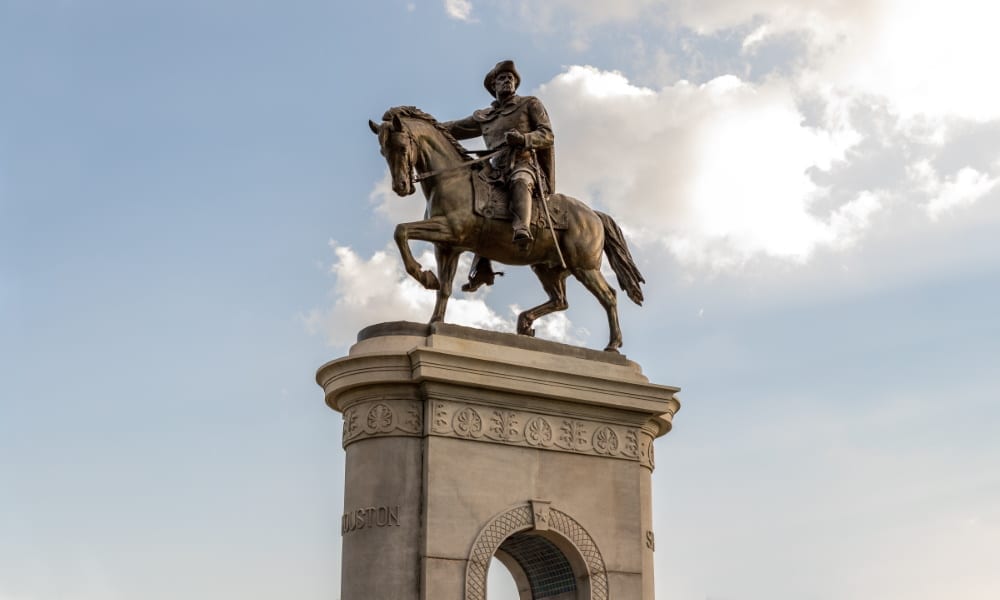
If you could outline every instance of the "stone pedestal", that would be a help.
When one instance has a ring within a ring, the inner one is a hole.
[[[494,555],[506,565],[519,585],[521,599],[652,600],[654,596],[651,476],[654,464],[653,439],[670,431],[672,416],[679,408],[675,387],[650,384],[637,365],[618,355],[512,335],[441,324],[431,326],[398,321],[364,329],[347,357],[325,364],[316,374],[329,406],[343,414],[343,442],[346,453],[345,512],[342,518],[342,600],[485,600],[486,571]]]

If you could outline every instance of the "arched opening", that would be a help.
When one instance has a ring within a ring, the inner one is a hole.
[[[570,516],[556,509],[541,513],[540,521],[545,527],[533,528],[533,514],[528,505],[520,505],[500,514],[484,527],[471,551],[466,577],[466,598],[470,600],[608,600],[607,574],[602,557],[590,535]]]
[[[566,556],[552,540],[533,531],[517,533],[507,538],[499,547],[490,563],[487,580],[487,600],[577,600],[590,597],[586,594],[586,571],[579,573],[579,567],[575,569]]]
[[[508,537],[501,545],[497,552],[498,559],[505,564],[516,563],[516,567],[512,571],[520,571],[520,577],[515,576],[515,580],[520,578],[526,585],[530,600],[553,599],[577,599],[577,574],[564,554],[555,544],[540,535],[523,532]]]

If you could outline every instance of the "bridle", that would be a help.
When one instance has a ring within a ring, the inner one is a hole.
[[[472,167],[474,165],[485,162],[498,155],[508,148],[505,144],[491,150],[482,151],[476,150],[467,150],[466,153],[472,153],[479,154],[478,158],[468,160],[456,165],[430,171],[419,173],[415,173],[415,168],[411,156],[414,152],[413,148],[415,143],[411,133],[405,128],[394,133],[406,136],[406,149],[405,154],[407,162],[406,169],[411,175],[411,185],[415,185],[420,182],[450,171]]]
[[[414,184],[449,171],[467,168],[480,163],[485,162],[507,149],[505,145],[481,155],[477,158],[469,160],[457,165],[422,173],[415,174],[412,179]],[[469,151],[474,152],[478,153],[478,151]]]

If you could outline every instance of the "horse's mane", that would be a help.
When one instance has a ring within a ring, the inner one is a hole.
[[[469,158],[468,152],[456,138],[439,122],[431,115],[420,109],[414,106],[399,106],[388,109],[382,117],[383,121],[392,119],[394,116],[399,117],[414,118],[428,123],[441,133],[444,138],[452,145],[461,156],[467,159]]]

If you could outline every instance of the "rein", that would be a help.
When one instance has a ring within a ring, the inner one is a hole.
[[[418,183],[422,181],[449,171],[470,167],[479,163],[485,162],[508,148],[504,145],[477,158],[460,164],[431,171],[417,174],[413,177],[413,184]]]

